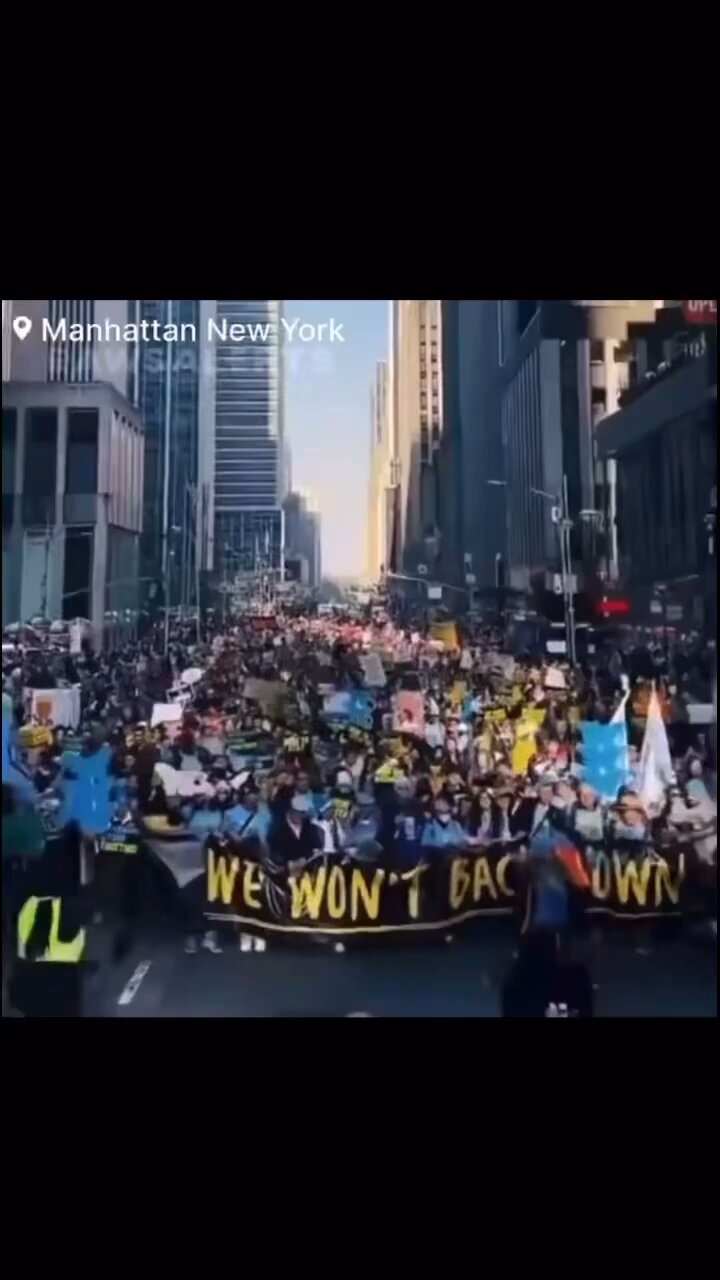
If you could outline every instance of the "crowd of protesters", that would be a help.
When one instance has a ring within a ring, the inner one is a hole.
[[[93,883],[96,840],[123,821],[142,831],[182,830],[202,841],[226,839],[250,843],[276,881],[321,858],[344,858],[408,868],[452,850],[480,851],[500,844],[523,855],[553,846],[555,837],[577,841],[587,862],[606,844],[669,850],[677,839],[694,838],[700,861],[715,868],[716,816],[707,734],[692,723],[689,706],[712,700],[712,654],[693,645],[612,652],[601,665],[571,669],[531,653],[510,658],[492,627],[435,639],[431,630],[399,630],[386,617],[296,617],[246,618],[198,644],[194,629],[175,629],[166,654],[160,635],[108,654],[70,653],[45,641],[28,650],[3,648],[3,705],[11,749],[3,760],[3,881],[9,897],[4,924],[12,930],[28,889],[28,865],[66,867],[65,894]],[[614,795],[602,795],[585,777],[581,724],[611,722],[620,716],[628,728],[627,770]],[[641,749],[652,690],[658,692],[674,766],[661,798],[650,803],[643,792]],[[32,690],[79,689],[78,724],[58,725],[32,714]],[[72,783],[88,756],[109,780],[89,806],[76,804]],[[333,710],[333,695],[368,693],[359,713]],[[157,707],[181,706],[181,715],[152,726]],[[368,687],[367,654],[378,657],[382,675]],[[188,951],[200,946],[198,931],[186,929]],[[210,933],[202,939],[212,951],[218,943]]]

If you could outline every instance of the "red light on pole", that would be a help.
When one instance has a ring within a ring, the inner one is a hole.
[[[616,598],[612,599],[604,598],[600,601],[599,610],[600,614],[604,617],[624,615],[630,613],[630,605],[629,601],[623,598]]]

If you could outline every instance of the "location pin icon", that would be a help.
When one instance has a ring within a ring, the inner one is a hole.
[[[16,316],[13,321],[13,329],[18,338],[22,341],[28,336],[32,328],[32,321],[29,317],[23,316]]]

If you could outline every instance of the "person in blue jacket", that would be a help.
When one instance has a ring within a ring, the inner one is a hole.
[[[421,848],[426,849],[439,849],[464,847],[466,840],[466,834],[461,824],[452,814],[452,799],[442,792],[435,798],[431,820],[425,824],[421,839]]]
[[[254,838],[264,843],[271,823],[271,814],[267,803],[261,800],[258,790],[253,781],[248,781],[241,788],[236,803],[225,813],[224,832],[232,838],[245,840]]]

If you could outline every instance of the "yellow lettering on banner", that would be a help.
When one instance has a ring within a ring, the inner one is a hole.
[[[408,910],[411,918],[415,920],[419,919],[420,909],[420,883],[421,877],[428,868],[419,865],[414,872],[408,883]]]
[[[663,903],[663,889],[674,906],[679,904],[681,886],[685,876],[685,854],[679,854],[678,864],[673,883],[673,872],[666,860],[653,864],[655,869],[655,906],[660,907]]]
[[[610,897],[612,886],[612,871],[610,862],[605,852],[599,852],[592,873],[592,895],[599,900],[604,900]]]
[[[471,887],[472,881],[468,870],[469,864],[468,858],[454,858],[451,863],[449,895],[450,905],[453,910],[458,910],[462,905]]]
[[[304,872],[300,878],[299,884],[295,876],[288,877],[291,890],[291,914],[294,919],[299,919],[306,915],[314,920],[318,919],[325,889],[327,873],[327,868],[323,866],[315,873]]]
[[[385,870],[379,869],[374,871],[370,886],[369,886],[361,869],[355,868],[352,873],[351,886],[351,917],[354,922],[359,918],[360,900],[368,919],[377,920],[380,912],[380,890],[385,878]]]
[[[639,865],[630,857],[624,867],[618,854],[614,853],[613,858],[613,867],[620,904],[627,905],[631,886],[634,898],[639,906],[646,906],[648,885],[650,877],[651,865],[649,858],[643,856]]]
[[[245,905],[257,910],[261,909],[262,904],[258,896],[262,885],[263,874],[258,864],[253,862],[246,862],[244,866],[243,881],[243,898]]]
[[[235,885],[240,869],[240,861],[238,857],[233,857],[230,861],[224,854],[216,855],[214,851],[210,849],[208,857],[207,878],[207,898],[210,903],[216,902],[220,898],[225,905],[231,905]]]
[[[497,890],[492,878],[487,858],[483,856],[475,860],[473,883],[473,900],[478,903],[481,899],[483,894],[483,890],[487,889],[490,896],[497,900]]]
[[[347,891],[345,875],[341,867],[335,865],[330,872],[327,888],[327,902],[329,915],[336,920],[340,919],[345,915],[347,907]]]
[[[515,896],[506,879],[506,873],[508,866],[512,859],[510,855],[505,855],[498,860],[495,871],[497,882],[500,892],[504,896],[511,897]]]

